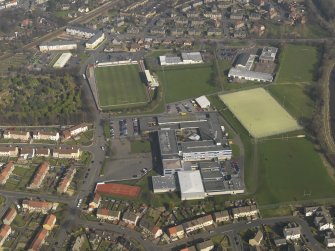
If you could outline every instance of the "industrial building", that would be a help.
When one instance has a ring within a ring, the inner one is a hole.
[[[172,192],[177,190],[177,184],[176,177],[175,175],[171,175],[169,176],[152,176],[152,180],[153,190],[154,193],[159,193]]]
[[[72,54],[68,52],[69,53],[62,53],[60,57],[58,59],[53,66],[55,68],[63,68],[70,59],[72,55]]]
[[[206,196],[203,185],[200,173],[201,172],[197,170],[195,171],[188,171],[178,172],[178,179],[180,187],[181,199],[182,200],[204,199]]]
[[[99,31],[86,42],[85,45],[87,49],[93,49],[95,48],[104,41],[105,37],[105,34],[101,31]]]
[[[51,42],[46,42],[39,45],[39,49],[41,52],[54,51],[59,51],[76,50],[77,48],[77,43],[73,41],[53,41]]]
[[[236,78],[242,80],[244,79],[245,80],[261,82],[272,82],[273,80],[273,75],[266,73],[251,71],[241,69],[232,67],[234,68],[232,68],[230,69],[228,75],[229,78]]]
[[[163,66],[175,65],[194,64],[203,63],[203,60],[200,52],[183,52],[185,53],[181,53],[181,57],[175,56],[161,56],[159,57],[159,61],[162,67]]]
[[[202,57],[200,52],[188,52],[186,53],[187,52],[183,53],[182,52],[181,56],[184,64],[192,64],[203,63]]]

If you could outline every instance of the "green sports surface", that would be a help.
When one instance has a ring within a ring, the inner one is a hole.
[[[261,138],[301,129],[301,128],[295,119],[266,91],[262,87],[249,90],[241,91],[220,96],[221,99],[233,114],[254,138]]]
[[[98,95],[99,100],[99,104],[102,109],[115,108],[124,108],[145,105],[147,102],[146,88],[140,77],[139,66],[136,64],[132,64],[130,65],[122,65],[99,67],[95,68],[95,76]]]

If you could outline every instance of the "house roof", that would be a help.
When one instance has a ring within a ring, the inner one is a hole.
[[[11,229],[12,228],[8,225],[7,224],[3,224],[0,230],[0,238],[4,238],[8,233]]]
[[[9,208],[6,212],[4,217],[3,220],[9,220],[17,213],[15,209],[13,208]]]
[[[53,214],[49,214],[46,218],[43,224],[44,225],[53,226],[56,221],[56,216]]]
[[[14,163],[15,162],[11,161],[7,163],[3,168],[0,173],[0,181],[1,181],[7,178],[10,172],[14,165]]]
[[[32,182],[31,185],[37,185],[41,182],[41,178],[42,180],[48,171],[49,167],[49,166],[48,162],[43,162],[43,163],[39,165],[37,172],[35,174]]]
[[[24,205],[25,203],[28,207],[37,208],[41,208],[48,209],[52,207],[52,203],[50,202],[43,201],[29,200],[23,200],[22,204]]]
[[[43,148],[39,147],[41,148],[36,148],[36,155],[48,155],[49,153],[49,149],[47,148]]]
[[[40,230],[35,237],[30,247],[30,249],[35,250],[39,250],[43,242],[47,236],[48,232],[47,230],[43,228],[43,229]]]

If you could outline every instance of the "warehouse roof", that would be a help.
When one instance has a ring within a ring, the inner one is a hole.
[[[245,70],[243,69],[234,68],[234,67],[230,69],[228,75],[230,77],[238,77],[247,78],[258,79],[258,80],[271,82],[273,81],[273,77],[271,74],[259,72]]]
[[[187,60],[190,61],[198,62],[202,62],[202,57],[200,52],[186,52],[181,54],[183,61]]]
[[[161,65],[168,64],[177,64],[182,62],[181,58],[176,56],[160,56],[159,58]]]
[[[169,176],[152,176],[152,183],[154,192],[158,190],[166,190],[175,191],[177,188],[176,179],[177,178],[173,175]]]
[[[196,171],[186,171],[178,172],[178,177],[180,188],[182,194],[189,193],[204,193],[204,189],[200,173],[197,169]]]

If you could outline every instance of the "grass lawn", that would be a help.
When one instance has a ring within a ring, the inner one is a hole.
[[[286,112],[270,94],[262,88],[255,88],[257,89],[246,90],[223,95],[219,96],[229,109],[250,133],[255,139],[297,130],[301,128],[298,124],[296,120],[291,117],[290,114]]]
[[[20,189],[25,190],[34,172],[37,167],[27,166],[18,166],[16,165],[11,176],[9,178],[4,186],[5,189],[11,190],[15,190]]]
[[[280,65],[276,80],[277,83],[308,83],[313,81],[317,63],[318,63],[318,55],[317,48],[312,46],[298,45],[291,45],[291,44],[284,47],[280,57]]]
[[[137,141],[131,141],[131,153],[144,153],[151,152],[151,145],[149,141],[135,140]]]
[[[335,183],[329,176],[326,169],[323,164],[320,157],[314,148],[314,145],[306,139],[301,139],[279,140],[270,140],[259,143],[259,183],[256,197],[259,204],[272,204],[290,201],[301,200],[309,200],[326,198],[334,196]],[[305,195],[310,193],[310,197]]]
[[[162,68],[162,70],[158,71],[157,74],[159,78],[160,83],[164,85],[165,95],[165,102],[170,103],[190,98],[197,97],[202,95],[214,93],[220,90],[220,86],[215,83],[215,73],[212,64],[198,64],[200,65],[177,66],[171,66]]]
[[[147,101],[146,88],[140,77],[139,67],[136,63],[131,65],[127,65],[104,67],[99,67],[95,69],[95,74],[100,106],[104,109],[120,108],[124,107],[124,108],[142,105],[146,105]]]
[[[311,118],[315,108],[315,104],[308,95],[307,92],[310,85],[298,84],[289,84],[287,85],[273,85],[269,86],[268,90],[273,97],[293,116],[298,119],[301,118]]]

